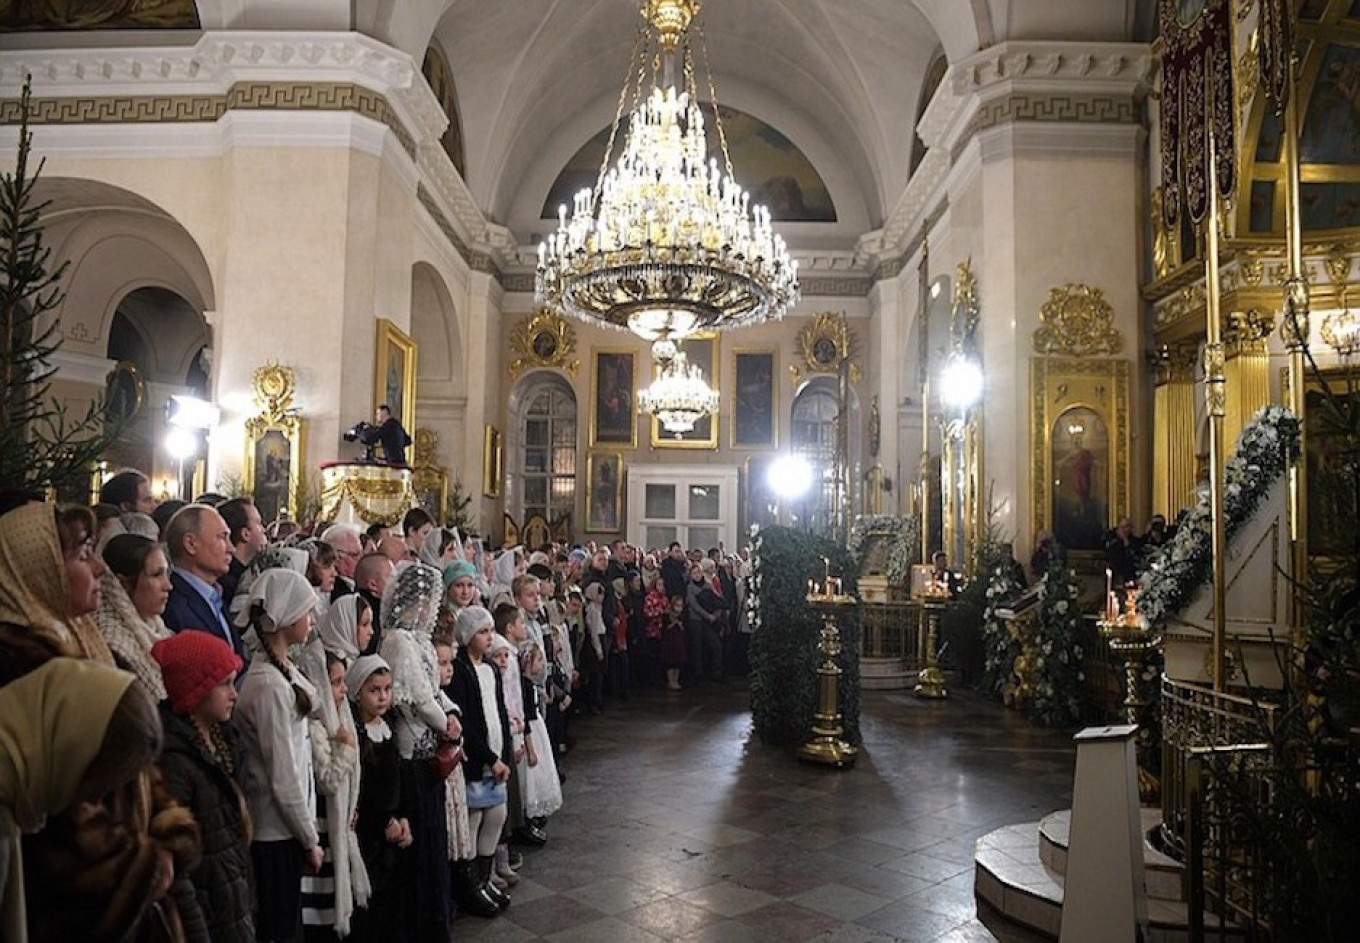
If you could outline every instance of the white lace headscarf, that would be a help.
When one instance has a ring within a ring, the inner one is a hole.
[[[382,597],[381,623],[384,633],[396,629],[402,629],[428,635],[433,631],[443,591],[442,575],[439,569],[417,562],[403,562],[396,567],[388,581]]]

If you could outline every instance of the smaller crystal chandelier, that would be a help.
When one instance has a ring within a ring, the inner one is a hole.
[[[1320,332],[1321,338],[1344,358],[1348,358],[1360,349],[1360,317],[1350,310],[1347,297],[1347,291],[1344,286],[1341,291],[1342,309],[1328,314],[1323,320]]]
[[[718,411],[720,399],[718,392],[708,386],[699,367],[688,363],[686,356],[665,333],[653,344],[653,357],[661,369],[651,386],[638,392],[638,403],[641,411],[655,416],[665,430],[679,437],[693,430],[697,421]]]

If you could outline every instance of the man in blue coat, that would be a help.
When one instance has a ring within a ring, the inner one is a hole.
[[[170,576],[172,585],[163,618],[167,627],[174,631],[197,630],[216,635],[229,643],[238,656],[247,661],[244,644],[240,635],[231,624],[218,582],[229,571],[233,548],[230,529],[221,515],[209,505],[189,504],[177,511],[168,523],[165,536],[172,567]]]

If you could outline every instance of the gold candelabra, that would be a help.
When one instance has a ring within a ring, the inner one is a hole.
[[[837,662],[843,651],[838,624],[839,617],[857,603],[856,597],[844,592],[841,578],[830,576],[829,562],[824,560],[826,568],[823,582],[819,585],[813,580],[809,580],[805,603],[823,617],[818,646],[819,664],[817,671],[819,699],[807,740],[798,750],[799,759],[840,768],[852,766],[858,754],[858,748],[845,741],[839,701],[839,683],[842,670]]]
[[[1125,696],[1123,704],[1126,724],[1145,726],[1142,715],[1148,703],[1141,698],[1140,678],[1148,655],[1160,647],[1162,640],[1161,635],[1151,629],[1137,611],[1137,592],[1133,588],[1127,591],[1122,612],[1114,591],[1107,589],[1106,609],[1097,623],[1100,632],[1110,650],[1123,661],[1125,676]],[[1141,802],[1148,803],[1156,801],[1160,792],[1159,782],[1149,769],[1147,753],[1147,738],[1141,735],[1138,740],[1139,761],[1138,766],[1138,785]]]

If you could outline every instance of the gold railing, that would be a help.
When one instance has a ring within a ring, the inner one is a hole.
[[[1232,826],[1242,824],[1231,808],[1247,806],[1268,816],[1277,774],[1268,743],[1244,743],[1227,746],[1192,747],[1187,751],[1184,776],[1186,869],[1185,874],[1190,940],[1206,941],[1206,913],[1217,916],[1217,937],[1224,941],[1229,923],[1268,934],[1270,923],[1262,890],[1269,877],[1260,859],[1261,846]]]
[[[1162,835],[1170,850],[1184,859],[1187,802],[1186,793],[1186,772],[1192,750],[1207,748],[1234,747],[1258,742],[1275,729],[1275,707],[1243,697],[1215,692],[1210,688],[1163,677],[1161,685],[1162,755]]]
[[[862,636],[861,658],[902,658],[909,668],[919,668],[923,663],[924,627],[920,606],[911,602],[861,602],[860,609]]]

